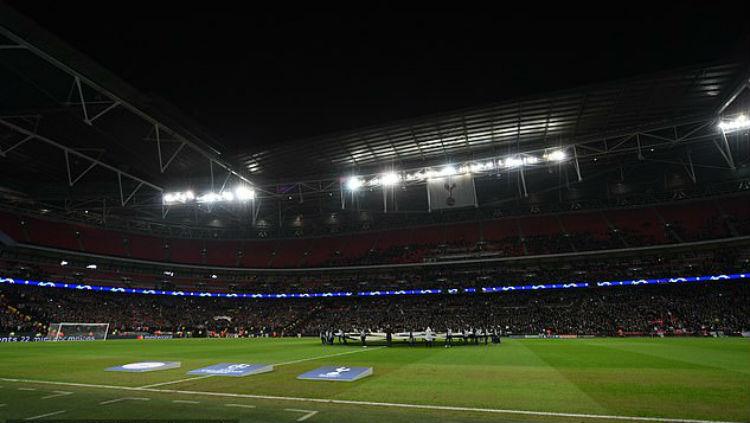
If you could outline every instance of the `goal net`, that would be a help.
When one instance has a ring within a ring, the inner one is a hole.
[[[55,341],[93,340],[106,340],[110,323],[88,323],[64,322],[62,323],[50,323],[47,336],[50,340]]]

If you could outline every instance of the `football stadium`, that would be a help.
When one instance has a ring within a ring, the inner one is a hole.
[[[585,81],[495,96],[493,101],[458,102],[365,120],[305,118],[311,129],[266,122],[288,138],[224,142],[220,123],[205,124],[182,102],[178,107],[152,88],[128,82],[137,71],[99,63],[46,25],[56,12],[0,2],[0,421],[51,420],[329,422],[749,422],[750,416],[750,50],[741,40],[710,60],[683,58],[667,67],[630,66],[640,72],[588,74]],[[187,74],[157,84],[166,92],[205,90],[201,84],[230,84],[230,76],[206,83]],[[235,86],[202,102],[222,111],[221,98],[237,96],[248,105],[258,100]],[[124,55],[137,62],[144,52],[112,49],[101,57]],[[225,62],[195,64],[205,71],[235,63],[229,54]],[[323,86],[334,96],[346,96],[346,89]],[[360,103],[369,116],[382,106]],[[359,105],[353,96],[346,107],[356,114]],[[236,118],[235,128],[256,123]],[[167,25],[166,14],[149,25]],[[346,67],[346,53],[334,67]],[[148,24],[135,21],[136,33]]]

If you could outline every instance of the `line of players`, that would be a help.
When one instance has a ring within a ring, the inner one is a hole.
[[[440,339],[444,339],[444,347],[448,348],[452,346],[454,340],[464,345],[471,344],[477,345],[482,341],[486,346],[490,341],[494,344],[501,344],[500,334],[496,328],[492,330],[475,328],[463,329],[459,332],[454,333],[450,328],[444,333],[437,333],[428,327],[424,331],[416,332],[410,330],[409,332],[394,333],[389,330],[382,332],[375,332],[367,330],[363,330],[352,332],[346,332],[340,329],[336,330],[331,329],[319,332],[322,345],[333,345],[337,337],[339,344],[346,344],[350,341],[359,341],[362,346],[366,346],[368,338],[376,340],[384,340],[387,346],[391,346],[394,339],[406,341],[410,346],[414,346],[418,339],[422,339],[427,347],[433,347],[436,341]]]

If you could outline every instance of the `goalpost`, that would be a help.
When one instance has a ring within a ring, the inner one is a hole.
[[[109,323],[90,323],[68,322],[50,323],[47,336],[52,341],[92,340],[106,340],[108,335]]]

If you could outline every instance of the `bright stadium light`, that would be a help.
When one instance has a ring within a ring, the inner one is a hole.
[[[534,156],[525,156],[523,160],[523,164],[535,164],[539,162],[539,158],[538,158]]]
[[[505,160],[505,166],[509,168],[515,168],[521,166],[524,162],[524,160],[518,157],[512,157]]]
[[[60,266],[65,266],[69,264],[68,261],[64,260],[63,259],[60,263]]]
[[[457,169],[452,165],[447,165],[440,170],[439,175],[442,176],[449,176],[454,175],[458,173]]]
[[[184,192],[175,192],[165,193],[163,196],[163,202],[166,204],[174,204],[181,203],[183,204],[187,202],[195,199],[195,194],[191,191],[186,191]]]
[[[488,171],[494,169],[495,165],[493,161],[491,159],[490,161],[484,162],[485,163],[479,162],[473,163],[469,165],[469,170],[474,173]]]
[[[717,126],[724,132],[731,132],[750,128],[750,122],[744,114],[741,114],[733,120],[725,121],[721,121]]]
[[[233,201],[234,199],[235,198],[233,193],[229,191],[224,191],[220,193],[222,200],[229,202]]]
[[[197,198],[198,202],[201,203],[212,203],[216,202],[221,201],[223,197],[220,195],[216,193],[212,192],[208,192],[208,193],[202,195]]]
[[[356,191],[364,185],[364,181],[358,177],[354,176],[347,179],[346,186],[349,191]]]
[[[559,162],[564,161],[567,157],[566,153],[562,150],[555,150],[545,155],[546,160],[555,162]]]
[[[90,264],[85,267],[88,269],[95,269],[93,270],[97,269],[97,265],[95,264]]]
[[[235,196],[237,200],[242,201],[247,201],[255,199],[255,191],[245,186],[240,185],[236,187],[234,191]]]
[[[394,172],[389,172],[384,174],[383,173],[379,179],[380,184],[384,186],[390,186],[397,185],[401,180],[401,179],[400,175]]]

